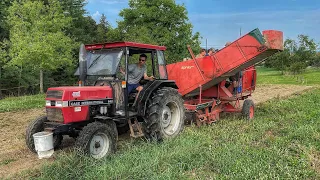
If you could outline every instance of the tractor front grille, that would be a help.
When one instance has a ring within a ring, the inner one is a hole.
[[[64,122],[62,111],[60,108],[46,108],[47,118],[49,121],[56,122]]]
[[[53,90],[49,90],[48,92],[47,90],[46,96],[47,98],[51,98],[62,99],[63,93],[63,91]]]

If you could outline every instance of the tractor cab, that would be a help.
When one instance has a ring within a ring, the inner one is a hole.
[[[108,86],[112,87],[115,101],[115,114],[121,115],[125,115],[125,112],[131,111],[130,115],[137,114],[137,108],[131,108],[136,99],[137,93],[136,89],[133,89],[129,94],[128,89],[128,67],[131,64],[139,63],[139,56],[144,53],[147,57],[145,65],[146,67],[148,76],[153,76],[156,81],[168,80],[164,55],[165,47],[163,46],[159,46],[144,44],[129,42],[116,42],[114,43],[90,44],[81,46],[79,56],[79,66],[75,74],[79,76],[79,86]],[[138,84],[145,87],[151,86],[152,82],[142,78]]]

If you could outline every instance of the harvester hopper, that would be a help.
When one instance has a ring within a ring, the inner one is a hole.
[[[262,33],[257,29],[254,30],[243,36],[212,55],[201,58],[195,58],[190,46],[189,49],[192,59],[167,65],[168,78],[175,81],[181,94],[185,100],[185,107],[192,115],[196,115],[197,122],[204,123],[204,122],[211,123],[219,119],[219,112],[241,112],[245,115],[247,119],[252,119],[254,114],[254,103],[250,100],[246,100],[241,110],[239,101],[248,98],[255,89],[256,79],[256,72],[254,65],[265,60],[272,55],[283,50],[283,34],[281,31],[267,30]]]

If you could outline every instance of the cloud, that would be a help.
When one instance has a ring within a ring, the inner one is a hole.
[[[94,20],[99,21],[99,20],[101,16],[102,15],[98,12],[100,11],[96,11],[92,16]]]

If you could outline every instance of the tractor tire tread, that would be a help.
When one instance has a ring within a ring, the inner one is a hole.
[[[161,108],[163,102],[171,98],[178,97],[178,104],[183,107],[181,107],[182,113],[184,116],[184,110],[183,101],[181,97],[181,96],[176,89],[168,87],[161,87],[163,88],[159,89],[153,93],[151,100],[149,103],[148,109],[146,112],[146,117],[144,123],[143,122],[144,131],[146,138],[151,141],[158,141],[158,142],[163,140],[164,136],[161,132],[160,117],[159,118],[162,109]],[[182,122],[180,125],[176,135],[180,133],[183,130],[184,126],[184,122],[185,116],[181,117],[183,118]]]
[[[117,137],[115,136],[114,127],[108,123],[96,122],[98,121],[90,123],[86,126],[85,126],[79,134],[78,138],[76,139],[75,146],[76,150],[83,154],[88,155],[90,152],[89,148],[90,150],[89,144],[92,137],[95,133],[99,131],[102,132],[107,133],[111,142],[109,148],[109,152],[105,155],[111,154],[116,152],[117,141]]]

